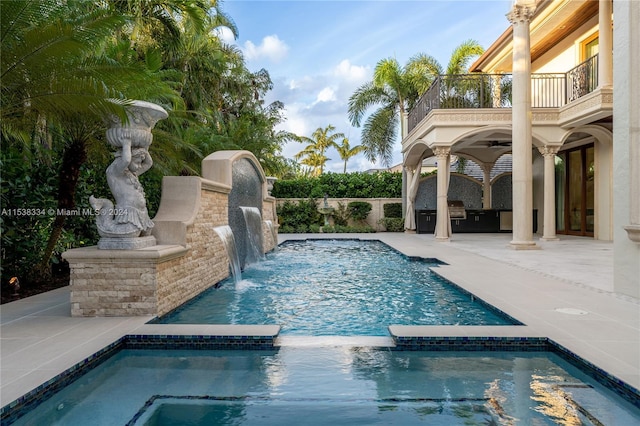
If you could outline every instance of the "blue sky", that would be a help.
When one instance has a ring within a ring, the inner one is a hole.
[[[361,129],[350,126],[347,112],[349,96],[362,84],[371,80],[373,70],[378,60],[394,57],[404,65],[412,55],[423,52],[435,57],[442,65],[446,65],[455,47],[467,39],[473,38],[486,48],[510,26],[505,16],[512,2],[508,0],[476,0],[472,1],[450,0],[378,1],[363,0],[357,1],[326,0],[320,1],[294,0],[283,1],[263,0],[224,0],[221,7],[236,22],[240,36],[233,42],[243,51],[248,68],[253,71],[263,68],[268,71],[274,83],[274,88],[267,97],[267,103],[278,99],[284,103],[286,120],[279,128],[309,137],[316,128],[331,125],[349,137],[351,147],[360,144]],[[381,166],[368,162],[362,155],[349,160],[348,171],[360,171]],[[335,150],[329,150],[326,171],[343,172],[343,162]],[[284,147],[283,154],[290,158],[304,148],[304,144],[292,143]],[[393,165],[402,162],[399,139],[395,147]]]

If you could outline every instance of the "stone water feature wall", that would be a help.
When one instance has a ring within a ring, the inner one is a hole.
[[[482,183],[468,176],[455,173],[451,173],[448,195],[448,200],[462,200],[466,209],[482,209]],[[416,209],[437,210],[437,175],[430,175],[420,181],[415,203]]]
[[[202,167],[202,176],[208,179],[225,184],[232,188],[229,194],[228,209],[229,224],[235,236],[240,264],[244,267],[248,246],[247,227],[240,207],[255,207],[260,211],[262,219],[262,233],[263,249],[266,254],[278,244],[266,222],[270,220],[277,229],[277,220],[275,212],[275,198],[268,194],[266,177],[255,156],[247,151],[220,151],[210,155],[203,160]]]
[[[231,169],[235,158],[246,158],[259,164],[253,155],[244,151],[222,151],[219,155],[223,163],[203,159],[203,177],[165,177],[163,181],[162,199],[154,223],[153,233],[158,245],[136,250],[102,250],[95,247],[73,249],[62,254],[71,267],[71,316],[160,316],[179,306],[229,276],[229,261],[222,241],[213,228],[228,224],[229,197],[232,187],[228,184],[231,180],[215,181],[206,177],[219,178],[212,170]],[[275,200],[267,196],[266,185],[260,186],[264,201],[263,212],[274,216]],[[265,253],[275,247],[274,238],[264,238]],[[267,228],[263,215],[263,231],[271,233]]]

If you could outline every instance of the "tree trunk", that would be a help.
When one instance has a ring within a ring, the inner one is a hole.
[[[43,255],[37,268],[35,279],[47,279],[51,276],[50,260],[63,230],[66,217],[63,211],[73,210],[76,208],[75,197],[81,167],[86,162],[87,152],[84,139],[74,139],[65,149],[59,177],[58,190],[58,199],[56,217],[53,224],[48,242]]]

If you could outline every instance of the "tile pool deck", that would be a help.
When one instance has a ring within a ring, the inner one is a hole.
[[[407,255],[439,259],[447,264],[436,268],[439,274],[508,314],[523,322],[526,326],[393,326],[392,333],[403,336],[451,337],[462,336],[521,337],[546,337],[635,388],[640,388],[640,300],[613,292],[613,247],[611,243],[584,238],[563,236],[556,242],[538,242],[542,249],[531,251],[514,251],[508,248],[511,234],[456,234],[449,243],[436,243],[432,235],[395,233],[371,234],[306,234],[280,235],[278,240],[314,238],[354,238],[380,240]],[[70,313],[69,288],[67,287],[0,306],[0,406],[4,406],[120,338],[130,334],[259,335],[277,332],[278,326],[146,325],[152,317],[118,318],[71,318]],[[305,346],[322,345],[384,346],[392,343],[390,338],[379,337],[361,338],[338,337],[320,338],[284,336],[276,340],[276,344]],[[562,308],[587,312],[579,315],[557,311]]]

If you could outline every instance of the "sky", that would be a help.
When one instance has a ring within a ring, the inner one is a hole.
[[[262,0],[223,0],[222,9],[237,24],[239,36],[235,40],[223,32],[224,41],[235,44],[243,52],[247,66],[252,71],[267,69],[275,86],[266,97],[267,103],[279,100],[285,104],[285,121],[277,128],[310,138],[314,130],[331,125],[348,137],[352,147],[360,144],[361,128],[352,127],[348,119],[348,99],[359,86],[371,80],[376,63],[384,58],[394,58],[403,66],[414,54],[425,53],[435,57],[445,68],[454,49],[465,40],[474,39],[486,49],[509,27],[507,16],[512,0],[415,0],[411,1],[373,0],[346,1],[340,0],[288,0],[284,1]],[[362,154],[349,160],[347,171],[361,171],[384,166],[379,163],[370,163]],[[324,171],[343,172],[344,163],[333,148],[325,154],[330,158]],[[305,144],[293,142],[284,146],[282,154],[289,159],[304,149]],[[399,130],[392,165],[402,163]]]

